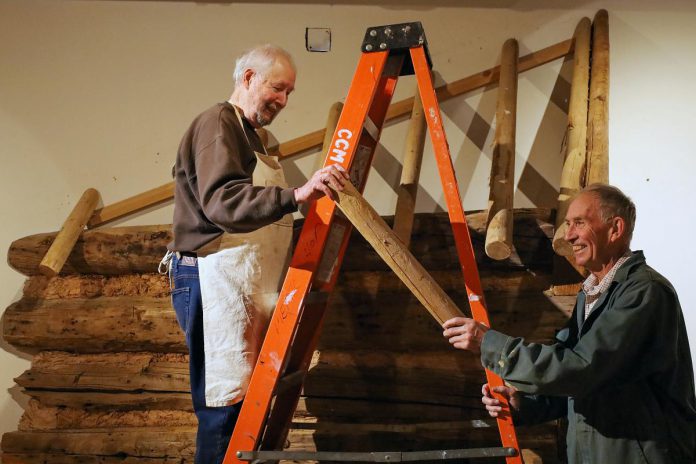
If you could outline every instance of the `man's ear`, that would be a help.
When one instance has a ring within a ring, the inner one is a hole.
[[[246,69],[244,72],[243,77],[243,84],[246,89],[250,89],[249,88],[251,84],[251,81],[255,74],[254,70],[250,69]]]
[[[610,240],[614,242],[620,240],[624,238],[626,233],[626,224],[624,219],[618,216],[611,219],[610,234]]]

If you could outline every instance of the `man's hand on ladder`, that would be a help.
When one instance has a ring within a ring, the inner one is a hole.
[[[516,388],[507,385],[501,386],[496,386],[491,389],[488,383],[487,383],[482,386],[482,402],[491,417],[496,418],[504,411],[500,401],[495,394],[502,396],[507,400],[512,410],[518,410],[520,405],[520,395]]]
[[[300,204],[316,200],[326,195],[330,198],[335,201],[337,198],[335,191],[343,191],[345,182],[349,180],[349,176],[345,169],[339,165],[329,165],[315,172],[309,180],[302,186],[295,189],[294,193],[296,202]]]
[[[455,348],[470,351],[476,353],[480,353],[480,348],[484,335],[488,331],[488,327],[481,323],[473,319],[465,317],[455,317],[444,322],[442,326],[444,330],[443,335]]]

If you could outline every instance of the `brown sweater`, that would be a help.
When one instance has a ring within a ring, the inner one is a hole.
[[[272,223],[284,216],[297,210],[292,188],[252,186],[252,177],[257,161],[254,151],[264,152],[262,143],[252,126],[245,119],[242,129],[232,104],[226,102],[217,104],[196,117],[180,143],[173,173],[175,184],[175,200],[173,222],[174,239],[167,247],[173,251],[194,251],[225,232],[235,233],[251,231]]]

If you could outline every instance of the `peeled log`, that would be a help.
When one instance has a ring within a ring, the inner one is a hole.
[[[500,260],[507,259],[512,254],[513,246],[514,165],[515,159],[517,92],[517,79],[518,45],[516,40],[510,38],[504,44],[501,56],[500,78],[496,111],[496,128],[491,173],[487,229],[485,247],[486,254],[493,259]]]
[[[609,48],[609,29],[608,14],[606,10],[599,10],[594,18],[592,36],[592,57],[589,98],[587,146],[588,154],[587,185],[595,183],[608,183],[609,179],[608,165],[609,149],[608,145],[609,91]]]
[[[393,231],[408,248],[410,243],[413,224],[415,207],[426,132],[426,122],[421,99],[417,87],[407,135],[400,184],[397,190],[397,201],[395,210]]]
[[[338,193],[337,205],[353,225],[374,248],[391,269],[396,273],[431,315],[441,324],[448,319],[462,315],[461,311],[408,250],[396,235],[350,183],[346,183],[344,191]]]
[[[553,248],[559,255],[568,256],[572,254],[572,247],[564,238],[566,229],[564,221],[567,210],[575,194],[584,186],[587,161],[587,124],[589,81],[589,70],[591,23],[589,18],[583,18],[576,27],[574,38],[574,63],[568,114],[568,120],[566,140],[566,153],[561,175],[556,218],[556,230],[553,240]]]

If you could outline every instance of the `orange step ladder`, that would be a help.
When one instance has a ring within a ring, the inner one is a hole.
[[[507,402],[502,396],[504,411],[497,420],[503,447],[491,448],[394,453],[280,452],[285,441],[311,359],[318,342],[329,294],[334,288],[352,227],[330,198],[325,197],[312,204],[307,215],[243,404],[223,464],[279,459],[386,462],[481,457],[506,457],[506,464],[522,464],[522,459]],[[442,183],[473,318],[489,326],[480,279],[430,72],[430,62],[425,35],[420,22],[368,28],[361,48],[362,53],[323,166],[340,163],[350,174],[352,183],[362,192],[399,75],[415,73]],[[493,386],[503,385],[502,378],[486,370],[487,381]]]

